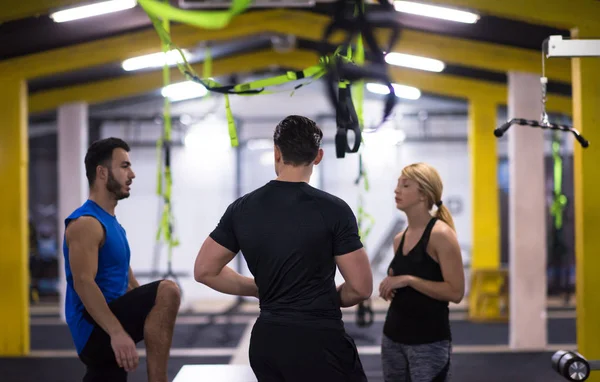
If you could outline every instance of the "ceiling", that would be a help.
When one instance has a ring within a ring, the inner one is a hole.
[[[73,22],[56,23],[46,14],[8,21],[0,25],[0,62],[6,60],[64,47],[74,47],[78,44],[153,28],[147,15],[140,6],[129,10]],[[477,24],[466,24],[398,13],[403,29],[429,32],[471,40],[527,49],[539,53],[543,42],[549,35],[569,36],[569,31],[507,18],[483,14]],[[28,84],[30,93],[78,85],[100,80],[132,75],[122,69],[119,61],[109,64],[85,68],[80,70],[30,80]],[[127,99],[91,106],[91,113],[98,116],[128,113],[136,114],[143,109],[148,115],[160,111],[161,105],[159,92],[152,92]],[[230,41],[221,41],[212,46],[212,58],[228,57],[254,51],[269,49],[273,43],[273,36],[262,34]],[[507,78],[505,73],[449,63],[443,73],[478,80],[506,84]],[[425,93],[421,100],[409,103],[411,110],[466,109],[465,103]],[[295,12],[308,12],[326,15],[331,14],[333,3],[319,3],[311,8],[297,8]],[[572,87],[567,83],[552,81],[548,87],[549,91],[570,96]],[[295,41],[297,48],[316,51],[321,42],[299,38]],[[52,118],[53,112],[30,116],[32,120]],[[194,60],[201,62],[204,58],[201,43]],[[262,75],[278,74],[277,67],[263,71]],[[266,8],[253,8],[245,12],[260,12]],[[246,81],[246,77],[237,77],[229,80]],[[160,44],[157,37],[157,49]]]

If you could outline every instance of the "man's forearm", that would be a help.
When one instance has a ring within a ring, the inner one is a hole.
[[[348,285],[348,284],[344,283],[337,287],[338,294],[340,297],[340,303],[341,307],[350,307],[355,305],[365,300],[365,298],[359,293],[353,289]]]
[[[86,310],[95,321],[107,334],[112,335],[121,331],[124,330],[121,324],[109,308],[101,291],[94,280],[81,280],[75,283],[75,289],[81,300]]]
[[[129,271],[128,286],[127,291],[130,291],[140,286],[131,269]]]
[[[239,296],[251,296],[258,297],[258,289],[255,283],[254,279],[240,275],[232,269],[228,267],[224,267],[218,275],[206,275],[202,277],[201,282],[211,288],[222,293]]]
[[[448,301],[455,302],[463,298],[459,294],[459,292],[455,291],[449,283],[445,282],[437,282],[423,279],[416,277],[411,277],[409,281],[408,285],[414,289],[434,299],[442,301]]]

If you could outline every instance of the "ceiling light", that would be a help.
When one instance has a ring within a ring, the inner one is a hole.
[[[386,62],[391,65],[399,66],[416,69],[434,72],[440,72],[444,70],[445,66],[444,62],[434,59],[423,57],[406,54],[393,52],[386,54],[385,59]]]
[[[479,15],[469,12],[443,7],[407,1],[394,1],[394,6],[396,11],[400,12],[429,17],[471,24],[475,23],[480,19]]]
[[[421,96],[421,92],[418,88],[402,85],[396,84],[392,84],[394,92],[397,97],[402,98],[413,100],[418,100]],[[387,86],[382,84],[376,83],[367,83],[366,87],[368,91],[373,93],[385,95],[389,94],[389,90]]]
[[[125,60],[122,64],[122,68],[127,71],[132,71],[150,68],[162,67],[166,63],[170,66],[176,65],[178,63],[183,63],[183,59],[180,52],[177,50],[172,50],[166,53],[160,52],[136,57]],[[190,57],[190,53],[185,50],[181,50],[187,61]]]
[[[162,88],[161,93],[163,97],[168,98],[173,102],[195,98],[203,97],[208,93],[207,89],[202,85],[193,81],[184,81],[186,82],[175,83]]]
[[[66,9],[50,14],[50,17],[57,23],[65,22],[87,18],[130,9],[136,6],[136,0],[112,0]]]

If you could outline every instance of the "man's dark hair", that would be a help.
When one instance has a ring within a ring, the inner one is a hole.
[[[296,115],[291,115],[282,120],[275,128],[273,139],[275,144],[280,150],[285,164],[294,166],[307,165],[314,161],[318,153],[323,135],[322,130],[317,126],[315,122],[308,118]]]
[[[110,166],[109,165],[112,159],[113,151],[118,148],[121,148],[128,152],[130,151],[129,145],[121,139],[112,137],[93,142],[88,149],[85,158],[86,176],[90,187],[92,186],[96,178],[96,169],[98,165]]]

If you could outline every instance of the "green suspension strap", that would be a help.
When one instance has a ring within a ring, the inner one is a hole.
[[[568,277],[565,283],[561,282],[562,268],[565,264],[564,254],[567,248],[564,242],[562,233],[564,212],[568,201],[566,196],[562,191],[563,165],[562,159],[560,151],[561,143],[559,131],[553,131],[552,138],[553,174],[554,185],[553,201],[549,211],[554,218],[554,227],[552,235],[551,261],[556,267],[556,282],[559,289],[565,292],[565,301],[569,300],[570,291]]]
[[[554,224],[555,230],[560,230],[563,225],[563,220],[564,210],[567,204],[567,197],[562,192],[562,179],[563,165],[560,150],[561,143],[558,131],[553,131],[552,140],[553,173],[554,183],[554,194],[553,201],[550,212],[554,218]]]
[[[359,186],[357,220],[360,237],[364,244],[374,224],[374,218],[364,210],[364,192],[369,192],[369,183],[367,174],[363,162],[362,152],[359,152],[359,173],[355,183]],[[354,107],[356,111],[356,115],[361,132],[364,130],[364,117],[363,113],[364,107],[364,80],[360,80],[353,83],[352,87],[354,96],[353,99]],[[358,304],[357,309],[357,325],[360,327],[367,327],[373,324],[374,320],[374,313],[371,306],[371,300],[369,299]],[[359,34],[357,38],[356,50],[353,58],[356,64],[362,66],[364,63],[364,48],[362,40],[362,35]],[[359,139],[363,140],[362,133]]]
[[[290,90],[268,91],[264,88],[279,86],[290,82],[307,79],[304,83],[294,86],[293,91],[320,78],[326,74],[329,57],[322,57],[317,64],[300,71],[289,71],[282,75],[241,84],[224,86],[206,75],[206,71],[201,78],[189,63],[181,49],[174,44],[169,33],[160,21],[158,17],[164,17],[168,19],[204,28],[215,29],[226,27],[231,19],[236,15],[243,12],[252,0],[234,0],[231,8],[225,12],[203,12],[183,10],[152,0],[140,0],[139,2],[148,15],[162,43],[171,50],[176,50],[182,59],[175,62],[180,71],[187,79],[201,84],[210,92],[223,94],[225,99],[226,116],[228,124],[228,130],[232,147],[238,146],[237,131],[229,99],[229,94],[244,95],[271,94],[285,92]]]
[[[288,72],[284,75],[239,85],[224,86],[209,78],[200,78],[189,64],[179,48],[171,40],[170,33],[164,29],[158,19],[166,19],[207,29],[219,29],[228,26],[233,18],[248,9],[253,0],[234,0],[227,11],[195,11],[179,9],[158,0],[139,0],[138,2],[152,21],[159,37],[163,43],[180,53],[183,62],[176,62],[179,69],[188,79],[202,84],[211,92],[224,93],[230,138],[232,146],[238,145],[234,119],[230,109],[228,94],[245,95],[267,94],[266,88],[307,78],[312,80],[294,87],[294,90],[326,75],[327,95],[336,108],[346,112],[351,101],[350,88],[340,87],[341,77],[350,84],[358,80],[361,86],[365,78],[386,83],[391,91],[386,98],[383,121],[389,116],[395,104],[396,99],[384,59],[384,51],[389,51],[399,36],[400,24],[390,3],[382,0],[378,0],[379,9],[372,9],[366,14],[363,0],[335,0],[332,22],[327,26],[322,39],[324,43],[319,63],[305,70],[294,72]],[[375,63],[367,65],[358,65],[336,54],[329,54],[326,48],[328,38],[338,30],[346,34],[345,46],[357,35],[361,35],[369,49]],[[361,134],[357,123],[348,124],[348,120],[337,127],[340,134],[336,135],[336,152],[339,159],[345,152],[352,153],[357,152],[362,139],[358,139],[354,148],[350,148],[344,140],[347,130],[353,130],[357,134]],[[391,35],[387,49],[381,49],[376,41],[374,29],[391,29]],[[348,5],[355,5],[354,15],[349,15],[345,10]],[[362,87],[357,87],[359,92],[363,92]]]
[[[233,0],[230,9],[223,11],[197,11],[185,10],[171,6],[167,1],[162,2],[159,0],[138,0],[138,3],[150,17],[160,17],[164,19],[191,25],[206,29],[221,29],[227,27],[234,17],[244,12],[254,0]]]
[[[157,242],[163,239],[167,246],[167,270],[163,278],[171,278],[177,283],[181,291],[181,286],[172,268],[172,260],[173,248],[179,245],[179,241],[175,238],[174,231],[174,219],[171,201],[172,191],[171,152],[172,140],[171,136],[172,130],[172,124],[169,99],[164,96],[163,115],[163,128],[162,137],[158,139],[157,143],[158,159],[158,194],[163,200],[163,209],[156,237]],[[162,71],[163,77],[163,86],[168,86],[170,83],[170,69],[165,59],[165,64]],[[168,34],[169,28],[169,19],[166,18],[162,20],[162,27]],[[162,44],[162,49],[165,54],[170,50],[168,44]]]

